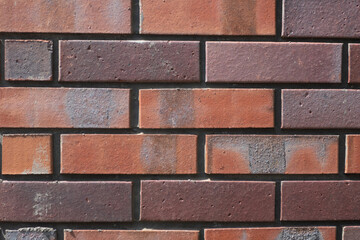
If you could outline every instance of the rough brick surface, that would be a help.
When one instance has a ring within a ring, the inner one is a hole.
[[[343,240],[356,240],[360,239],[360,227],[356,226],[345,226],[347,227],[343,227]]]
[[[91,82],[196,82],[200,81],[199,42],[191,41],[184,42],[180,41],[139,41],[60,41],[60,81]]]
[[[140,219],[144,221],[204,221],[211,222],[215,221],[222,222],[237,222],[241,221],[254,222],[269,222],[274,221],[275,207],[275,182],[262,182],[210,181],[141,181],[141,198]]]
[[[339,1],[335,0],[319,0],[315,1],[311,0],[304,0],[300,1],[296,0],[283,0],[283,20],[282,22],[283,26],[282,35],[285,37],[315,37],[332,38],[330,37],[356,38],[360,38],[360,16],[359,14],[360,6],[358,1],[348,0]]]
[[[272,228],[243,228],[205,229],[205,240],[266,240],[330,240],[336,240],[336,227],[293,227],[289,228],[281,227],[274,227]]]
[[[54,1],[34,0],[18,0],[14,1],[0,1],[0,32],[30,32],[35,33],[39,32],[66,33],[111,33],[118,34],[131,32],[131,15],[130,11],[131,4],[131,0],[104,0],[100,1],[94,0],[58,0]]]
[[[349,55],[349,60],[348,58],[349,63],[348,72],[349,76],[348,81],[350,83],[360,83],[360,44],[349,44],[349,49],[348,47]]]
[[[281,83],[287,82],[296,83],[341,83],[341,66],[342,44],[316,43],[286,43],[244,42],[207,42],[206,47],[206,82],[250,82]]]
[[[16,181],[11,182],[5,181],[0,184],[0,218],[1,221],[12,222],[120,222],[132,220],[131,187],[131,183],[127,182],[46,182]]]
[[[56,230],[51,228],[37,227],[33,228],[23,228],[16,230],[6,230],[6,232],[5,237],[4,235],[5,240],[56,240],[57,238],[56,234]]]
[[[360,214],[359,196],[360,192],[360,181],[292,181],[294,182],[287,181],[282,182],[281,193],[281,220],[286,221],[329,221],[352,220],[360,220]]]
[[[206,167],[205,172],[212,174],[331,174],[338,173],[338,136],[288,136],[242,135],[206,135]]]
[[[346,138],[346,156],[345,169],[345,173],[360,173],[360,135],[347,135]]]
[[[63,88],[11,88],[0,88],[0,127],[19,128],[129,128],[129,90],[125,89]]]
[[[147,134],[135,135],[98,135],[100,134],[88,135],[61,135],[61,173],[66,174],[195,174],[197,163],[196,155],[197,135],[151,135]]]
[[[224,0],[198,0],[176,1],[140,0],[140,33],[149,34],[180,34],[237,35],[275,35],[275,0],[234,0],[230,1]]]
[[[2,142],[2,174],[52,174],[53,170],[52,155],[52,135],[31,135],[17,134],[15,135],[3,135]]]
[[[360,113],[360,90],[347,90],[339,89],[325,90],[305,89],[303,90],[282,90],[282,128],[307,128],[311,129],[320,128],[324,129],[327,128],[360,128],[360,123],[359,119]]]
[[[273,108],[274,102],[274,90],[266,89],[173,89],[153,89],[149,90],[140,90],[139,101],[140,105],[139,116],[139,126],[142,128],[270,128],[274,126],[274,112]]]
[[[5,79],[11,81],[15,80],[26,81],[52,81],[52,59],[53,45],[52,41],[38,40],[5,40]]]
[[[199,231],[191,231],[169,230],[64,230],[64,240],[106,240],[110,239],[127,240],[188,240],[199,240]]]

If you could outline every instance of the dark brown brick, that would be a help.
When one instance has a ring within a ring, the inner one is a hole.
[[[52,81],[52,58],[53,46],[52,41],[38,40],[5,40],[5,79],[11,81],[17,80],[24,81]]]
[[[286,221],[323,221],[360,220],[360,207],[359,203],[360,185],[360,181],[287,181],[282,182],[281,191],[281,220]]]
[[[3,181],[0,185],[0,221],[15,222],[115,222],[132,221],[131,190],[131,182],[32,182],[31,181],[25,182],[21,181],[13,182]]]
[[[269,222],[274,221],[275,207],[275,182],[247,182],[225,181],[142,181],[141,186],[141,220],[146,221],[205,221],[209,222],[213,221],[224,222]]]
[[[360,9],[360,5],[358,1],[348,0],[339,1],[337,0],[288,0],[283,0],[283,7],[282,36],[287,37],[318,37],[329,38],[333,37],[338,38],[338,37],[347,38],[360,38],[360,17],[359,13]]]
[[[347,227],[343,227],[343,240],[359,240],[360,238],[360,227],[358,226],[345,226]]]
[[[344,90],[340,89],[332,90],[315,90],[306,89],[302,90],[282,90],[282,128],[298,128],[311,129],[320,128],[324,129],[339,128],[356,129],[360,128],[360,90]]]
[[[349,64],[348,72],[349,76],[348,81],[350,83],[360,83],[360,44],[349,44],[349,49],[348,47],[349,55],[349,60],[348,58]]]
[[[320,43],[283,43],[237,42],[206,42],[206,82],[248,82],[283,83],[287,82],[292,83],[341,83],[341,66],[342,44]]]
[[[199,42],[191,41],[184,42],[180,41],[60,41],[60,81],[89,82],[196,82],[200,81],[199,48]]]
[[[6,240],[56,240],[57,238],[56,234],[56,230],[51,228],[37,227],[33,228],[23,228],[16,230],[6,230],[5,239]]]

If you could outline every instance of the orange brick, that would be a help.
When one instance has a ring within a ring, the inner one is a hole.
[[[140,33],[147,34],[179,34],[238,35],[275,35],[275,0],[188,0],[184,1],[180,0],[140,0]]]
[[[270,89],[151,89],[149,90],[140,90],[139,101],[140,105],[139,120],[139,126],[142,128],[269,128],[274,127],[274,92]]]
[[[91,134],[79,135],[61,135],[61,173],[66,174],[196,174],[196,155],[197,135],[150,135],[146,134],[136,135]]]
[[[52,174],[53,170],[52,157],[52,135],[17,135],[3,135],[2,144],[2,173],[10,175],[21,174]]]
[[[347,135],[346,138],[346,155],[345,172],[350,174],[355,173],[360,173],[360,135]]]

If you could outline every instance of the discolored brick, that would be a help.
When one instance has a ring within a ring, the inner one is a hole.
[[[348,0],[339,1],[335,0],[319,0],[315,1],[311,0],[304,0],[300,1],[296,0],[283,0],[283,7],[282,37],[310,37],[333,38],[360,38],[360,16],[359,14],[360,6],[358,1]]]
[[[187,221],[226,222],[270,222],[275,220],[275,182],[259,182],[213,181],[151,181],[141,181],[141,197],[140,220],[145,221],[178,221],[183,222]]]
[[[100,1],[94,0],[58,0],[54,1],[34,0],[18,0],[14,1],[0,1],[0,32],[20,32],[43,33],[99,33],[126,34],[131,33],[131,0],[104,0]]]
[[[100,181],[94,182],[60,182],[2,181],[0,185],[0,221],[11,222],[123,222],[132,221],[131,190],[132,187],[130,182],[104,182]]]
[[[30,134],[16,134],[12,135],[3,135],[2,140],[2,174],[10,175],[21,174],[52,174],[53,170],[52,155],[52,135],[46,134]]]
[[[341,70],[342,44],[322,43],[278,43],[272,42],[268,43],[264,42],[206,42],[206,82],[241,82],[258,83],[262,82],[267,83],[341,83]]]
[[[60,81],[69,82],[200,82],[199,42],[195,41],[141,41],[60,41]]]
[[[274,126],[274,91],[270,89],[149,89],[147,90],[140,90],[139,97],[139,126],[142,128],[270,128]]]
[[[346,154],[345,169],[345,173],[356,174],[356,173],[360,173],[360,135],[347,135],[346,138]]]
[[[33,228],[21,228],[17,230],[6,230],[5,239],[6,240],[56,240],[57,238],[56,234],[56,230],[51,228],[37,227]]]
[[[61,135],[61,173],[66,174],[195,174],[197,166],[196,151],[197,139],[197,135],[152,135],[148,134],[134,135],[120,134],[122,135],[106,134],[93,134],[77,135],[74,134],[70,135]]]
[[[349,129],[356,129],[360,128],[360,122],[359,118],[360,114],[360,90],[330,89],[332,90],[324,89],[308,89],[300,90],[296,89],[294,90],[282,90],[282,128],[313,129],[319,128],[324,129],[338,128]]]
[[[356,226],[347,226],[343,227],[343,233],[342,240],[356,240],[360,239],[360,227]]]
[[[13,81],[17,80],[22,81],[52,81],[52,61],[53,45],[52,41],[40,40],[5,40],[5,79],[9,81]]]
[[[349,56],[348,61],[349,61],[348,74],[348,82],[351,83],[360,83],[360,44],[349,44],[348,51]]]
[[[287,181],[282,182],[281,191],[281,221],[335,221],[358,220],[360,219],[360,207],[358,203],[358,197],[360,193],[360,181]]]
[[[180,240],[199,240],[199,231],[179,230],[64,230],[64,240],[106,240],[110,239],[127,240]]]
[[[273,227],[271,228],[241,228],[205,229],[205,240],[266,240],[331,240],[336,240],[336,227]]]
[[[17,87],[18,88],[7,87],[5,88],[0,88],[0,127],[17,128],[129,128],[129,99],[130,95],[128,89],[62,88],[33,88],[29,87],[25,88]]]
[[[275,35],[275,0],[234,0],[230,1],[224,0],[198,0],[176,1],[140,0],[140,33],[145,34],[184,34],[207,35]]]
[[[334,174],[338,173],[338,136],[297,136],[253,135],[207,135],[206,139],[205,162],[206,160],[205,172],[209,174]]]

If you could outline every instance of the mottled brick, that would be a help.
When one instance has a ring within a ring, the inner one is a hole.
[[[336,227],[273,227],[271,228],[241,228],[205,229],[205,240],[269,240],[332,240],[336,240]]]
[[[359,7],[360,5],[358,1],[348,0],[339,1],[333,0],[284,0],[283,3],[282,37],[311,37],[334,38],[360,38],[360,22]]]
[[[341,83],[341,66],[342,44],[320,43],[278,43],[272,42],[268,43],[264,42],[206,42],[206,82],[251,82],[278,83]]]
[[[358,226],[345,226],[347,227],[343,227],[343,233],[342,240],[356,240],[360,239],[360,227]]]
[[[4,88],[0,88],[0,127],[17,128],[129,128],[129,90],[125,89],[65,88],[15,88],[8,87]]]
[[[356,173],[360,173],[360,135],[347,135],[346,138],[346,154],[345,169],[345,173],[356,174]]]
[[[168,239],[175,240],[199,240],[199,231],[177,230],[64,230],[64,240],[97,240],[102,239],[107,240],[105,239],[132,240],[170,240]]]
[[[53,170],[52,143],[52,135],[46,134],[30,134],[16,134],[12,135],[3,135],[2,142],[2,174],[52,174]]]
[[[349,56],[348,59],[349,63],[348,70],[348,82],[351,83],[360,83],[360,44],[349,44],[348,48],[348,52]]]
[[[139,99],[140,106],[139,115],[139,126],[142,128],[270,128],[274,126],[274,91],[270,89],[149,89],[147,90],[140,90]]]
[[[360,90],[330,89],[303,89],[305,90],[296,89],[294,90],[282,90],[282,128],[313,129],[319,128],[326,129],[337,128],[352,129],[356,129],[360,128]]]
[[[206,160],[205,172],[211,174],[332,174],[338,173],[338,136],[298,136],[252,135],[207,135],[206,139],[205,162]]]
[[[6,240],[56,240],[57,238],[56,234],[56,230],[51,228],[37,227],[33,228],[23,228],[16,230],[6,230],[5,239]]]
[[[359,199],[358,197],[360,193],[360,181],[287,181],[282,182],[281,191],[281,221],[331,221],[360,220],[360,210]]]
[[[60,41],[60,81],[85,82],[200,82],[199,42],[193,41],[142,41]]]
[[[123,222],[132,220],[131,191],[131,182],[57,182],[5,181],[0,183],[0,221],[11,222]]]
[[[151,135],[147,134],[135,135],[130,135],[124,134],[120,135],[106,134],[88,134],[84,135],[61,135],[61,173],[68,174],[195,174],[197,166],[196,151],[197,139],[197,135]]]
[[[275,220],[275,182],[259,182],[213,181],[189,181],[141,181],[141,198],[140,219],[143,221],[180,221],[233,222],[270,222]]]
[[[19,80],[20,81],[52,81],[52,61],[53,45],[52,41],[40,40],[5,40],[5,79],[9,81]]]
[[[0,32],[6,32],[57,33],[111,33],[116,34],[127,33],[131,33],[131,0],[104,0],[100,1],[94,0],[58,0],[54,1],[34,0],[18,0],[14,1],[0,1]]]

